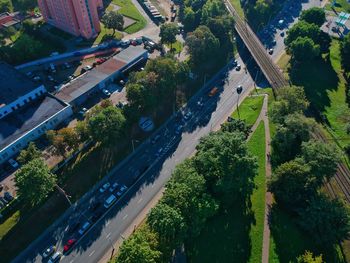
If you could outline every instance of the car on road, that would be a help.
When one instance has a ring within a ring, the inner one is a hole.
[[[87,108],[83,107],[78,113],[79,115],[84,116],[86,116],[84,115],[90,111],[87,109]]]
[[[79,230],[78,232],[81,236],[82,235],[90,228],[91,224],[89,221],[86,221],[83,225]]]
[[[102,91],[105,95],[109,97],[110,95],[111,97],[111,92],[110,91],[106,89],[102,89]]]
[[[116,182],[114,183],[113,183],[111,187],[109,189],[110,192],[113,193],[115,191],[119,184]]]
[[[37,82],[41,80],[41,77],[39,76],[35,76],[34,75],[33,80]]]
[[[106,183],[99,189],[100,193],[104,193],[110,186],[110,183],[108,182]]]
[[[84,66],[81,70],[81,74],[82,73],[86,72],[92,69],[92,66],[88,65]]]
[[[219,88],[215,87],[213,88],[212,88],[208,95],[210,97],[212,97],[216,95],[218,91],[218,89]]]
[[[274,51],[271,47],[268,52],[271,56],[272,55]]]
[[[17,169],[19,166],[18,162],[11,158],[11,159],[8,160],[9,164],[14,168]]]
[[[127,186],[123,185],[122,185],[118,192],[117,193],[117,194],[119,197],[127,190]]]
[[[112,194],[105,200],[104,205],[105,208],[109,208],[116,200],[116,196]]]
[[[47,77],[49,81],[54,82],[55,81],[54,78],[50,75],[47,76]]]
[[[185,121],[187,121],[191,119],[192,115],[192,114],[190,111],[186,113],[183,118],[184,118]]]
[[[156,158],[160,157],[161,153],[163,152],[163,148],[161,148],[163,147],[159,148],[155,155],[155,157],[158,157]]]
[[[63,252],[66,253],[71,249],[76,242],[76,239],[72,238],[73,239],[69,239],[65,245],[64,244]]]
[[[201,99],[197,102],[197,106],[200,108],[202,108],[204,104],[203,99]]]
[[[177,135],[181,134],[183,127],[180,125],[178,125],[175,129],[175,134],[177,134]]]
[[[57,252],[49,259],[48,263],[54,263],[59,262],[62,256],[61,252]]]
[[[96,60],[96,64],[99,65],[105,62],[107,60],[104,58],[99,58]]]
[[[48,258],[50,256],[56,251],[56,247],[53,245],[50,246],[44,250],[43,254],[42,252],[42,257],[44,258]]]
[[[242,65],[238,64],[235,69],[236,71],[240,71],[241,70],[241,66]]]
[[[155,144],[160,138],[161,136],[158,134],[154,136],[151,140],[151,144]]]

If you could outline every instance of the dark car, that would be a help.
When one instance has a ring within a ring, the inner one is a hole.
[[[79,227],[80,226],[80,222],[77,222],[73,223],[73,224],[69,226],[68,232],[71,233],[75,232]]]

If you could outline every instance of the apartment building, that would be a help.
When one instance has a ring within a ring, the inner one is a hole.
[[[102,0],[38,0],[38,4],[44,19],[48,23],[56,27],[73,35],[77,36],[81,36],[87,39],[95,37],[100,31],[100,26],[98,13],[98,9],[102,8],[103,6]]]

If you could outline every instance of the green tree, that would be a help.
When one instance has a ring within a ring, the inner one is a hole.
[[[256,158],[249,153],[246,145],[244,136],[240,133],[216,132],[209,135],[201,139],[197,147],[197,153],[194,159],[197,171],[206,179],[207,186],[209,190],[214,196],[218,196],[221,202],[229,205],[233,202],[241,199],[246,200],[251,194],[254,188],[254,178],[256,174],[257,164]]]
[[[170,206],[161,202],[152,208],[147,218],[147,221],[150,227],[154,232],[158,234],[160,241],[160,246],[166,246],[168,253],[184,242],[186,235],[187,230],[187,226],[181,214],[177,209]]]
[[[327,197],[323,195],[318,195],[311,199],[309,206],[308,206],[300,212],[299,225],[313,238],[315,242],[326,247],[338,244],[348,238],[350,230],[350,209],[337,199],[331,200]]]
[[[250,127],[247,126],[245,121],[236,119],[232,119],[230,122],[226,122],[221,125],[221,131],[226,132],[234,133],[235,132],[240,132],[244,134],[247,139],[251,131]]]
[[[191,7],[185,7],[184,10],[184,14],[183,21],[184,27],[187,31],[191,31],[196,25],[195,26],[196,17],[195,13]]]
[[[287,87],[283,88],[278,91],[278,100],[274,101],[272,105],[271,109],[269,113],[273,122],[278,123],[283,123],[286,116],[290,114],[297,113],[302,113],[306,110],[309,105],[303,88],[301,87],[291,86],[293,87]]]
[[[15,175],[15,181],[17,189],[17,192],[20,198],[32,206],[34,206],[38,204],[46,198],[48,194],[52,191],[56,183],[56,179],[55,175],[51,173],[49,169],[42,159],[38,158],[30,161],[21,168]]]
[[[296,157],[300,153],[301,147],[302,142],[307,142],[310,138],[310,133],[314,130],[315,124],[314,119],[307,118],[300,114],[296,113],[297,114],[288,115],[285,120],[284,124],[277,127],[276,133],[271,142],[271,145],[273,149],[272,161],[277,164],[279,164],[290,160]]]
[[[315,24],[311,24],[304,21],[299,21],[299,22],[293,25],[287,32],[287,36],[285,39],[285,44],[286,44],[288,48],[290,44],[299,37],[307,37],[311,38],[314,42],[318,44],[319,43],[320,33],[320,27]]]
[[[89,139],[89,132],[87,124],[87,121],[78,121],[75,128],[76,133],[79,137],[79,141],[83,142]]]
[[[350,34],[347,34],[343,39],[341,43],[341,59],[342,65],[345,71],[349,72],[350,70]]]
[[[75,131],[77,130],[69,127],[66,127],[61,129],[57,131],[48,131],[47,133],[47,137],[51,143],[54,147],[55,151],[55,154],[60,155],[64,157],[66,156],[66,152],[72,150],[74,151],[78,149],[80,143],[80,139],[79,134]]]
[[[41,157],[42,156],[40,151],[37,148],[34,142],[30,142],[27,148],[22,150],[19,155],[17,159],[19,163],[23,165],[33,160]]]
[[[199,175],[195,168],[192,160],[186,160],[175,168],[171,180],[166,184],[166,188],[163,197],[163,203],[179,211],[184,219],[186,224],[188,227],[188,237],[194,237],[198,235],[204,226],[207,219],[215,214],[218,209],[218,203],[206,190],[206,182],[203,176]]]
[[[314,256],[310,251],[305,251],[305,253],[297,258],[297,262],[300,263],[323,263],[322,255],[318,256]]]
[[[319,27],[323,25],[325,23],[326,19],[326,17],[325,12],[323,8],[316,7],[312,7],[312,8],[305,10],[302,11],[300,18],[300,20],[305,21],[308,23],[312,23],[318,25]]]
[[[309,182],[308,178],[310,178],[310,167],[303,162],[299,160],[293,160],[288,162],[284,163],[276,168],[269,183],[269,190],[273,193],[276,200],[278,204],[282,206],[286,209],[291,211],[295,211],[300,208],[305,206],[307,201],[315,194],[315,188],[310,188],[308,182]]]
[[[116,30],[121,31],[123,30],[124,24],[124,19],[123,15],[119,14],[120,13],[113,11],[112,11],[105,13],[105,14],[102,18],[102,20],[101,20],[106,27],[106,28],[114,30],[113,31],[113,37],[114,35]]]
[[[309,61],[319,56],[320,54],[320,45],[316,44],[315,43],[311,38],[307,37],[298,37],[298,38],[291,42],[288,46],[287,50],[288,52],[291,56],[293,61],[296,62],[304,62]]]
[[[88,121],[88,128],[90,136],[96,141],[100,142],[106,145],[110,144],[122,138],[124,132],[125,124],[125,118],[122,113],[121,110],[115,107],[111,106],[103,109],[97,114],[91,117]]]
[[[118,257],[117,255],[116,262],[119,263],[155,263],[160,262],[160,258],[161,254],[158,250],[158,242],[156,234],[151,231],[147,225],[145,225],[139,229],[127,239],[124,241],[120,247]]]
[[[213,34],[208,27],[204,26],[200,26],[186,38],[186,44],[188,48],[188,52],[189,52],[192,64],[198,66],[206,67],[210,66],[208,62],[215,58],[218,53],[220,42]]]
[[[170,49],[172,49],[172,43],[173,45],[176,41],[176,35],[177,35],[179,31],[178,26],[174,23],[164,23],[166,24],[162,24],[160,28],[160,32],[159,35],[161,39],[161,43],[164,44],[170,44]]]
[[[301,155],[305,162],[309,165],[311,169],[311,173],[316,177],[314,181],[317,185],[321,186],[323,183],[323,179],[329,180],[335,173],[337,169],[338,164],[341,160],[339,151],[335,146],[321,142],[317,141],[302,142]]]
[[[33,10],[38,4],[37,5],[37,0],[14,0],[13,2],[16,8],[17,9],[24,12],[31,10]]]
[[[13,8],[12,1],[10,0],[0,0],[0,13],[5,12],[13,12]]]
[[[214,18],[225,14],[226,10],[226,8],[223,1],[217,0],[209,0],[207,1],[206,1],[202,8],[201,22],[204,24],[206,24],[210,18]]]
[[[211,31],[220,42],[220,46],[223,47],[227,44],[230,44],[230,48],[232,44],[232,35],[234,27],[234,20],[232,16],[226,16],[222,16],[213,18],[209,18],[206,24]]]

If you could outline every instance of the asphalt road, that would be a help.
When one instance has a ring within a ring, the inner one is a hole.
[[[121,236],[137,216],[163,187],[170,177],[176,165],[180,163],[186,158],[193,154],[200,138],[206,135],[225,120],[237,105],[238,96],[235,90],[235,86],[242,85],[244,89],[241,98],[247,95],[254,88],[254,82],[251,76],[255,76],[254,68],[246,73],[244,63],[239,59],[242,69],[241,71],[225,69],[208,82],[204,86],[190,101],[184,110],[193,112],[191,118],[185,122],[181,116],[174,116],[156,132],[161,137],[154,145],[148,140],[137,148],[135,152],[113,170],[103,181],[107,180],[112,184],[117,181],[120,186],[124,184],[129,187],[122,197],[107,211],[101,204],[94,212],[91,207],[93,203],[102,203],[110,195],[109,190],[101,194],[97,186],[79,201],[77,205],[71,208],[51,227],[16,258],[13,262],[42,262],[41,254],[46,247],[52,244],[56,245],[59,251],[63,251],[63,246],[68,239],[73,238],[78,240],[75,246],[62,258],[61,262],[98,262]],[[71,226],[80,221],[80,226],[88,220],[93,222],[93,215],[99,211],[104,213],[90,229],[81,237],[78,232],[79,227],[72,231]],[[277,41],[273,56],[278,57],[283,51],[283,41]],[[209,98],[208,93],[213,86],[218,86],[220,91],[216,96]],[[135,177],[138,172],[145,171],[135,183]],[[181,125],[182,129],[179,135],[174,131]],[[245,62],[249,65],[254,63],[248,58]],[[199,100],[203,100],[203,106],[196,105]],[[319,4],[319,0],[310,0],[315,4]],[[114,193],[118,192],[118,188]]]

